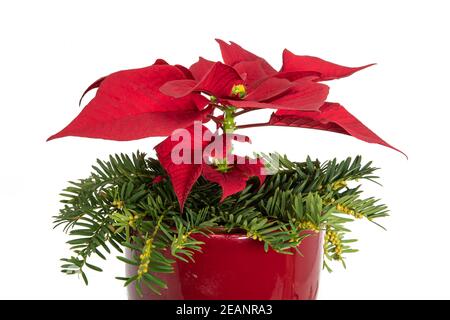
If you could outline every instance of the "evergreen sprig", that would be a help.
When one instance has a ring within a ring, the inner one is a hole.
[[[126,277],[117,277],[127,285],[134,283],[137,291],[142,293],[142,283],[157,293],[167,285],[158,277],[160,273],[173,272],[173,265],[177,259],[183,261],[193,261],[196,252],[200,252],[203,242],[196,240],[195,234],[207,235],[219,226],[230,232],[242,231],[249,237],[262,242],[266,251],[270,248],[280,253],[294,254],[303,239],[313,233],[324,232],[324,267],[331,270],[327,262],[334,260],[344,262],[345,254],[357,251],[350,245],[356,240],[347,238],[349,231],[346,226],[349,222],[363,218],[371,221],[388,215],[387,207],[372,197],[364,198],[358,181],[365,180],[376,182],[375,168],[370,162],[363,165],[360,156],[339,162],[335,159],[321,163],[308,157],[305,162],[292,162],[287,157],[276,154],[261,155],[269,168],[277,163],[277,172],[267,177],[264,184],[260,186],[257,179],[249,179],[246,189],[221,201],[221,190],[218,185],[201,178],[195,184],[186,202],[184,212],[180,213],[178,203],[170,181],[159,162],[138,151],[130,156],[122,154],[110,156],[108,161],[97,160],[90,177],[73,182],[61,193],[63,206],[54,220],[56,226],[62,226],[71,237],[68,243],[73,254],[68,258],[63,259],[62,272],[69,274],[80,274],[87,285],[86,267],[99,272],[103,270],[89,261],[92,255],[105,259],[113,247],[121,253],[125,247],[133,254],[129,257],[117,256],[119,260],[136,267],[136,274]],[[163,252],[171,252],[170,257]]]

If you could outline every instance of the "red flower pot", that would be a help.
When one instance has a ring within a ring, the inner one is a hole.
[[[280,254],[270,250],[265,253],[262,243],[249,238],[242,234],[214,234],[207,238],[201,235],[196,235],[195,238],[206,243],[202,247],[204,253],[194,253],[195,262],[187,263],[177,260],[174,273],[157,275],[167,283],[168,289],[161,289],[161,295],[155,294],[142,284],[144,294],[142,298],[137,294],[133,285],[128,285],[128,293],[129,299],[139,299],[162,300],[166,299],[183,300],[245,300],[281,299],[294,300],[315,299],[317,294],[322,258],[322,233],[315,233],[303,240],[299,247],[302,255],[296,253],[292,255]],[[127,275],[136,274],[136,267],[127,264]],[[128,251],[128,256],[132,253]]]

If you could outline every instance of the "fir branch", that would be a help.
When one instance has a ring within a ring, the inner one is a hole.
[[[326,260],[344,262],[346,254],[357,251],[350,246],[354,240],[348,238],[349,231],[347,225],[356,219],[364,218],[372,222],[388,215],[388,209],[375,198],[363,196],[360,181],[376,182],[375,169],[371,163],[363,164],[360,156],[342,161],[332,160],[321,163],[308,157],[304,162],[294,162],[278,154],[263,154],[266,166],[278,169],[275,174],[266,177],[264,184],[260,186],[257,179],[250,179],[244,190],[221,201],[221,189],[217,184],[211,183],[201,177],[195,184],[185,204],[185,214],[181,214],[170,180],[158,160],[149,158],[139,151],[131,156],[121,154],[110,156],[108,161],[98,160],[91,175],[87,178],[73,182],[61,193],[63,206],[53,221],[72,237],[68,242],[73,253],[70,257],[63,259],[62,272],[69,274],[79,274],[87,284],[85,267],[97,271],[103,270],[88,261],[93,254],[103,259],[113,249],[130,249],[131,257],[118,256],[120,260],[137,268],[137,273],[128,277],[117,277],[127,284],[135,283],[137,292],[142,292],[142,283],[157,293],[166,286],[158,274],[172,271],[175,260],[192,261],[201,250],[203,243],[195,238],[197,233],[208,237],[211,228],[222,227],[231,232],[241,230],[249,237],[263,243],[265,250],[271,248],[277,252],[291,254],[297,250],[303,239],[315,232],[325,232],[324,253],[324,268],[330,268]],[[157,183],[152,182],[156,176],[165,177]],[[171,252],[169,257],[162,252]]]

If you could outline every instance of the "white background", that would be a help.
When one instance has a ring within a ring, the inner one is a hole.
[[[448,232],[450,223],[449,194],[448,140],[450,52],[448,45],[449,13],[448,1],[111,1],[16,1],[1,1],[0,8],[0,224],[0,298],[126,299],[125,289],[112,277],[123,274],[123,264],[113,257],[104,265],[105,273],[90,272],[90,285],[86,288],[79,279],[60,274],[58,259],[69,253],[62,230],[52,230],[52,216],[58,213],[58,192],[66,186],[66,181],[87,176],[95,159],[116,152],[151,151],[160,138],[126,142],[67,138],[45,143],[46,138],[63,127],[79,113],[77,101],[85,87],[98,78],[117,70],[150,65],[158,57],[189,66],[200,55],[213,60],[221,58],[214,37],[234,41],[262,56],[278,68],[281,64],[281,51],[286,47],[295,53],[313,55],[345,65],[356,66],[374,62],[379,64],[342,80],[331,82],[331,101],[338,101],[381,136],[408,154],[409,160],[392,150],[331,133],[291,128],[262,128],[247,130],[257,149],[287,153],[291,159],[303,160],[307,154],[322,160],[359,154],[379,167],[384,187],[369,186],[366,191],[382,198],[390,207],[393,215],[383,221],[387,233],[368,222],[352,226],[361,251],[348,257],[346,271],[336,264],[334,273],[322,272],[319,299],[348,299],[450,298]],[[263,121],[266,114],[256,114],[252,120]]]

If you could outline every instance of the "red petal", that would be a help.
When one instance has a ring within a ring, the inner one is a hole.
[[[90,91],[99,87],[100,85],[106,77],[101,77],[101,78],[97,80],[88,87],[84,92],[81,97],[79,101],[79,106],[80,106],[85,95]]]
[[[252,61],[257,60],[261,62],[261,65],[266,74],[271,75],[275,74],[276,71],[267,61],[260,57],[244,49],[236,43],[232,42],[229,44],[219,39],[215,39],[219,44],[221,51],[223,60],[225,64],[233,66],[238,63],[244,61]]]
[[[251,159],[247,157],[243,157],[237,156],[236,155],[237,161],[236,169],[239,170],[245,175],[249,178],[252,177],[257,177],[259,180],[260,184],[263,184],[265,180],[266,176],[265,168],[263,160],[259,158],[255,159]]]
[[[194,86],[193,80],[175,81],[171,81],[166,83],[161,87],[161,91],[171,96],[178,97],[194,92],[204,92],[219,98],[224,97],[229,97],[231,94],[231,90],[234,85],[243,83],[242,79],[237,72],[231,67],[220,62],[216,62],[205,76]]]
[[[290,81],[294,81],[307,77],[313,78],[317,81],[321,80],[320,79],[321,74],[319,72],[309,71],[295,71],[291,72],[278,72],[274,77],[286,79]]]
[[[214,182],[220,185],[222,189],[222,195],[221,202],[227,197],[231,195],[241,191],[246,187],[246,183],[249,178],[256,175],[259,179],[261,184],[265,181],[265,176],[261,172],[262,167],[263,169],[263,165],[258,159],[258,163],[252,164],[247,162],[242,164],[235,164],[231,170],[225,173],[220,172],[216,170],[213,166],[205,165],[203,169],[203,176],[209,181]],[[244,157],[236,157],[242,159]]]
[[[106,77],[101,83],[96,95],[81,112],[65,129],[49,138],[49,140],[66,136],[75,136],[116,140],[131,140],[154,136],[162,136],[169,135],[174,129],[191,125],[196,120],[203,120],[206,111],[199,112],[191,96],[187,96],[181,99],[169,97],[159,92],[159,87],[164,83],[171,80],[184,79],[183,73],[176,67],[168,65],[154,65],[141,69],[127,70],[114,73]]]
[[[160,90],[166,94],[175,97],[180,97],[188,94],[192,92],[203,92],[218,97],[229,97],[231,94],[232,86],[243,83],[242,79],[236,71],[231,67],[220,62],[216,62],[212,67],[208,73],[194,86],[194,80],[185,80],[169,81],[162,86]]]
[[[194,90],[197,91],[201,91],[217,97],[229,97],[231,94],[232,87],[243,82],[241,78],[237,72],[231,67],[220,62],[216,62],[210,70],[202,79],[197,85]]]
[[[336,103],[326,103],[321,107],[319,112],[310,112],[296,111],[280,110],[273,114],[270,120],[270,124],[276,126],[287,126],[307,128],[322,130],[346,134],[367,142],[379,144],[391,148],[404,154],[403,152],[390,145],[379,137],[345,109],[345,108]]]
[[[92,90],[98,88],[103,81],[106,77],[105,75],[105,77],[101,77],[101,78],[97,80],[88,87],[82,95],[79,101],[79,105],[81,105],[82,100],[87,93]],[[168,64],[165,60],[161,59],[156,59],[153,65],[168,65]],[[177,67],[181,67],[184,68],[184,67],[177,65]]]
[[[206,106],[210,103],[210,100],[200,94],[195,93],[191,95],[194,102],[197,107],[198,110],[204,110]]]
[[[347,67],[335,64],[321,59],[316,57],[308,56],[304,56],[296,55],[285,49],[283,52],[283,64],[281,72],[315,72],[320,73],[320,81],[331,80],[346,77],[358,71],[373,65],[374,64],[370,64],[365,66],[359,67]]]
[[[187,68],[181,65],[177,64],[174,66],[177,67],[182,73],[183,71],[183,73],[187,79],[192,79],[193,81],[194,77],[190,70]]]
[[[187,143],[191,153],[186,162],[178,163],[174,163],[172,157],[172,153],[175,152],[174,148],[182,142],[178,141],[172,141],[172,136],[169,137],[155,147],[159,161],[167,172],[179,202],[180,210],[183,211],[184,204],[192,187],[199,177],[201,175],[203,163],[202,155],[203,149],[209,141],[204,141],[204,135],[208,133],[211,134],[207,128],[203,126],[192,126],[186,129],[192,139]],[[196,160],[195,152],[200,152],[200,161]]]
[[[165,95],[177,98],[185,97],[193,91],[197,84],[195,80],[187,79],[183,79],[181,80],[175,80],[169,81],[165,83],[161,86],[160,91]]]
[[[171,180],[174,191],[178,199],[180,211],[183,212],[185,202],[193,186],[200,176],[202,172],[202,165],[198,164],[176,164],[169,162],[163,164],[168,173]]]
[[[216,183],[220,185],[222,189],[222,193],[221,202],[227,197],[238,192],[242,191],[246,186],[247,177],[243,175],[240,171],[236,170],[232,170],[226,173],[222,173],[218,171],[213,167],[208,165],[204,165],[202,176],[209,181]]]
[[[189,69],[195,79],[199,81],[200,80],[205,76],[212,67],[214,64],[214,62],[200,57],[199,58],[198,62],[194,63]]]
[[[317,111],[327,98],[329,89],[326,85],[312,81],[312,79],[305,78],[295,82],[295,86],[276,97],[263,102],[250,101],[244,100],[228,100],[229,104],[233,105],[240,108],[265,108],[276,109]]]
[[[260,81],[270,76],[264,69],[261,60],[254,60],[252,61],[242,61],[232,66],[239,74],[243,79],[245,74],[246,83],[251,87],[258,85],[258,81]]]
[[[270,99],[281,94],[296,85],[296,84],[285,79],[275,78],[269,78],[262,82],[245,97],[245,100],[262,101]]]
[[[156,59],[153,65],[168,65],[168,63],[163,59]]]
[[[271,103],[275,104],[280,106],[279,109],[305,110],[315,110],[319,109],[326,99],[328,95],[329,90],[328,86],[320,83],[314,82],[312,78],[303,78],[295,82],[296,85],[287,93],[282,95],[275,99],[271,100]]]
[[[174,66],[176,67],[184,74],[186,78],[191,79],[193,79],[192,73],[185,67],[181,65],[177,64]],[[154,63],[153,65],[168,65],[168,61],[167,63],[164,59],[157,59]]]

